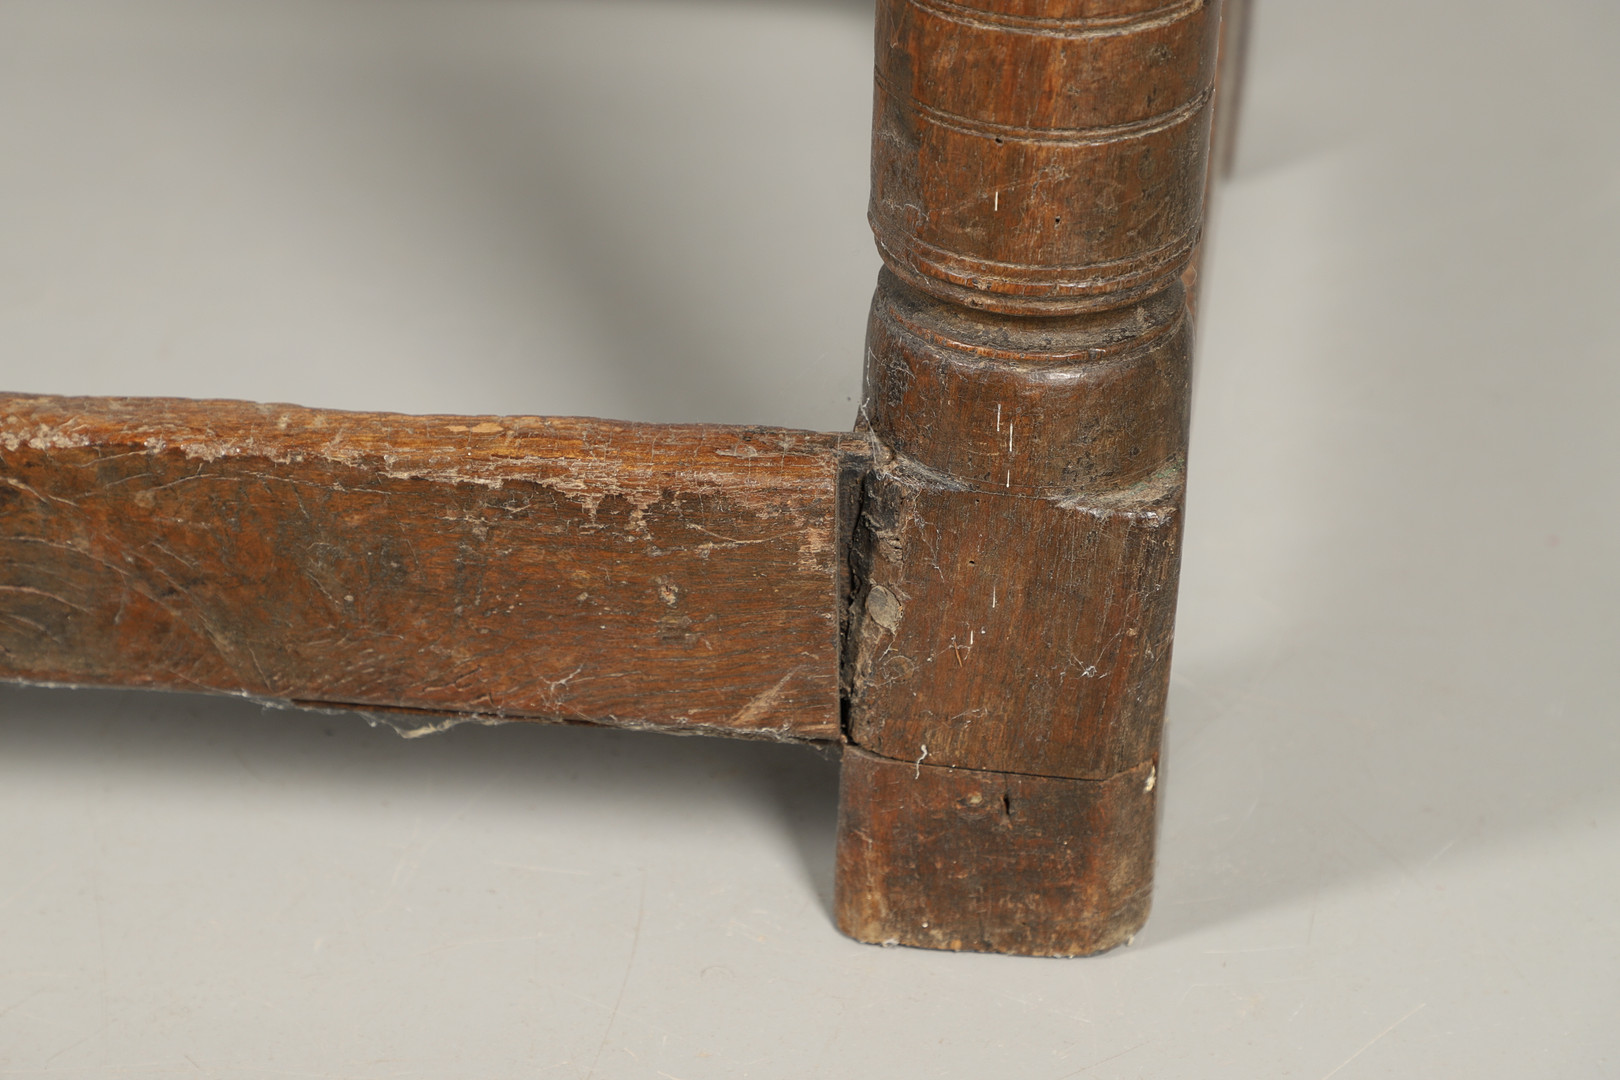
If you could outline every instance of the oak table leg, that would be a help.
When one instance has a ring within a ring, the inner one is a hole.
[[[1182,514],[1192,339],[1186,285],[1200,239],[1220,17],[1213,0],[879,0],[871,221],[884,262],[869,322],[861,434],[531,417],[412,417],[164,399],[0,398],[0,681],[182,688],[431,719],[420,731],[464,720],[565,722],[844,745],[836,907],[841,928],[862,941],[1047,955],[1091,954],[1127,941],[1149,912],[1159,740],[1169,671]]]
[[[1053,956],[1091,954],[1126,942],[1148,916],[1158,750],[1168,677],[1180,543],[1192,338],[1182,277],[1200,236],[1220,9],[1213,0],[879,0],[871,220],[884,263],[869,325],[864,418],[879,446],[863,488],[851,555],[855,589],[844,656],[848,709],[838,855],[838,917],[844,932],[865,941]]]

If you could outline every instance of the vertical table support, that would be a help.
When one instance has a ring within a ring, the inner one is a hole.
[[[870,318],[863,420],[879,442],[879,463],[864,481],[852,549],[853,594],[845,659],[846,725],[838,856],[838,922],[861,941],[1040,955],[1094,954],[1127,941],[1145,921],[1150,903],[1158,750],[1169,668],[1181,531],[1192,334],[1181,276],[1200,237],[1219,18],[1219,0],[878,0],[871,221],[884,262]]]

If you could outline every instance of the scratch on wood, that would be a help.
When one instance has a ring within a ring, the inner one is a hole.
[[[787,683],[800,672],[796,669],[782,676],[774,685],[751,698],[733,719],[734,726],[741,728],[750,728],[759,726],[758,721],[770,713],[782,696]]]

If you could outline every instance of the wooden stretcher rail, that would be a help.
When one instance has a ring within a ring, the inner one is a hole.
[[[301,705],[399,710],[408,716],[555,721],[810,741],[839,738],[839,657],[845,571],[842,503],[870,462],[864,438],[759,427],[634,424],[571,418],[408,416],[229,402],[0,396],[0,678],[41,683],[131,686],[231,693]]]

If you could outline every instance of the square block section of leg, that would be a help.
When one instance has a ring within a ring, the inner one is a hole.
[[[1077,956],[1098,953],[1126,942],[1145,922],[1151,900],[1156,766],[1152,761],[1104,780],[1078,780],[941,767],[882,758],[851,746],[843,757],[837,867],[837,915],[840,928],[851,937],[873,943],[1044,956]]]

